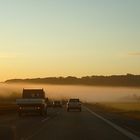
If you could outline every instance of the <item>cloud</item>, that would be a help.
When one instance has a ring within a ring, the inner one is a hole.
[[[129,53],[129,55],[134,56],[140,56],[140,52],[133,52]]]

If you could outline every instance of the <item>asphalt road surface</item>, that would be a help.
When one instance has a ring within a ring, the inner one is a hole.
[[[0,116],[0,139],[3,140],[130,140],[130,138],[129,138],[120,132],[115,129],[111,126],[96,116],[83,107],[81,112],[77,111],[73,111],[67,112],[65,108],[54,108],[56,109],[51,108],[48,110],[48,114],[47,117],[43,117],[35,114],[31,114],[24,116],[20,118],[17,114],[3,115]]]

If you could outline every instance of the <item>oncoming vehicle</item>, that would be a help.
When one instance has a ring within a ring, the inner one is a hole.
[[[23,99],[18,99],[17,98],[16,103],[18,106],[18,112],[20,117],[23,113],[28,113],[35,112],[40,114],[41,115],[45,115],[47,111],[47,106],[46,99],[48,98],[45,98],[45,93],[43,89],[23,89],[22,98]]]
[[[74,99],[69,99],[68,103],[67,104],[67,111],[69,111],[71,109],[76,109],[80,111],[81,111],[81,104],[79,99],[72,98]]]

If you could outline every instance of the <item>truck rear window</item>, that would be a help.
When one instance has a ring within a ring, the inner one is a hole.
[[[45,98],[45,92],[42,90],[23,90],[23,96],[22,94],[23,98]]]

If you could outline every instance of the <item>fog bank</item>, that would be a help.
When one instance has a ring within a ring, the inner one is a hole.
[[[79,98],[83,101],[88,102],[95,102],[114,101],[133,101],[140,97],[140,88],[136,88],[120,87],[113,87],[87,86],[83,86],[61,85],[51,85],[33,84],[0,84],[0,97],[6,99],[15,97],[13,99],[21,97],[22,92],[23,88],[42,88],[45,90],[46,94],[47,97],[51,99],[62,99],[75,98]],[[138,100],[140,100],[139,98]]]

